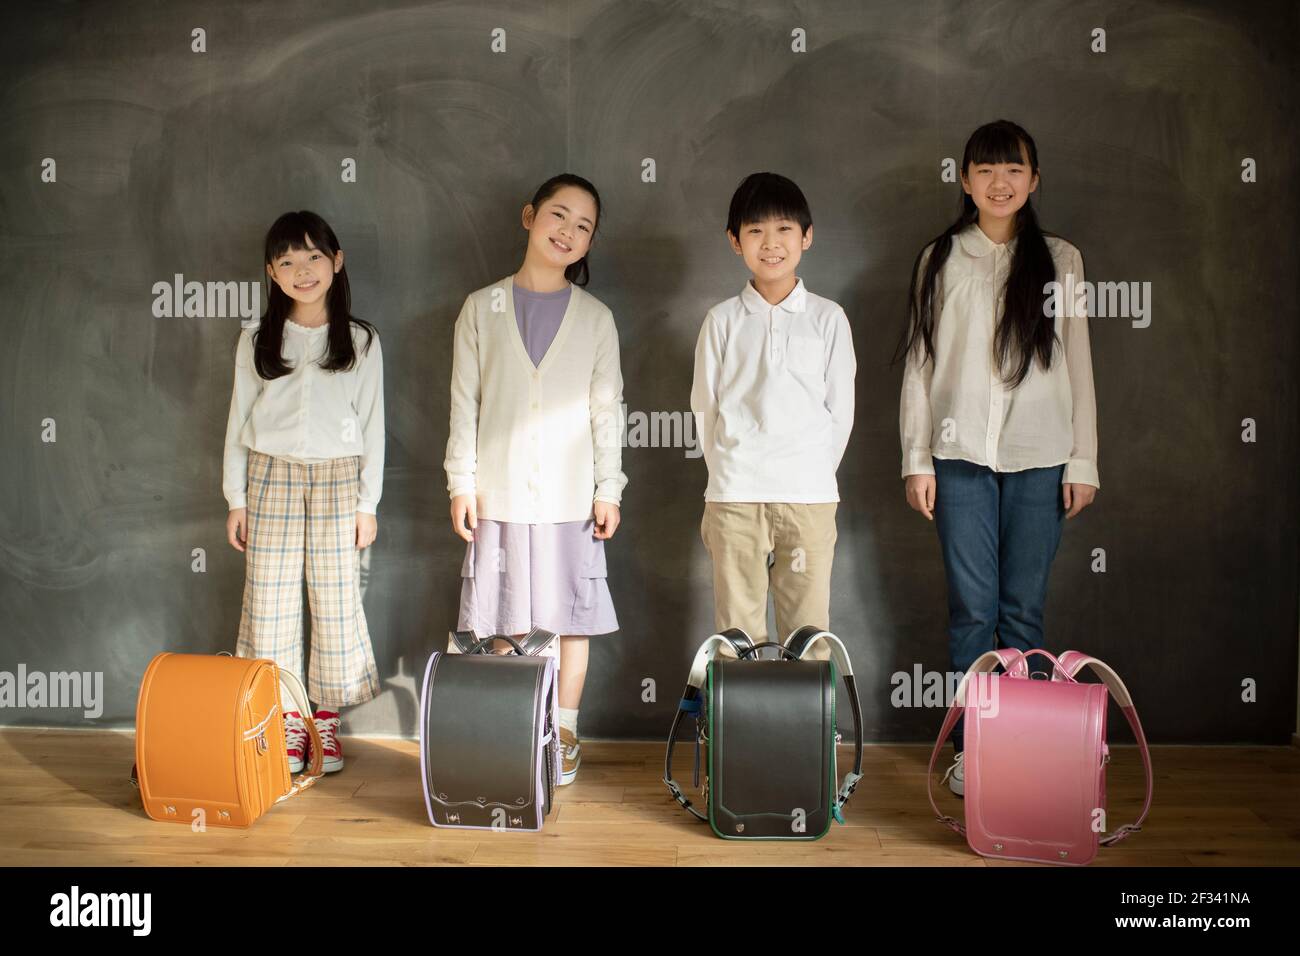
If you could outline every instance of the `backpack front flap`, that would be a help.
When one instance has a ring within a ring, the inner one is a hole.
[[[835,792],[835,675],[832,663],[818,660],[786,661],[716,659],[709,664],[708,722],[709,726],[709,820],[718,836],[742,839],[817,839],[829,829]]]
[[[147,667],[141,683],[136,716],[136,771],[143,807],[151,819],[209,826],[247,827],[290,788],[280,709],[276,666],[271,661],[212,655],[165,653],[158,654]]]
[[[965,795],[966,828],[969,845],[983,856],[1064,864],[1086,864],[1096,855],[1105,798],[1103,783],[1107,697],[1105,685],[1028,679],[1001,675],[968,684],[965,708]]]
[[[555,661],[550,657],[509,656],[433,653],[427,666],[421,702],[421,768],[430,822],[439,827],[538,830],[550,808],[556,771],[556,734],[552,725],[555,687]]]

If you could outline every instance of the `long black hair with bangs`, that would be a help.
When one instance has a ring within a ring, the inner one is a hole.
[[[1055,265],[1044,237],[1053,234],[1041,230],[1030,196],[1015,215],[1013,236],[1016,240],[1006,284],[1003,314],[995,331],[993,348],[1002,376],[1013,388],[1024,382],[1036,357],[1045,369],[1050,368],[1056,338],[1054,321],[1044,306],[1048,297],[1045,287],[1056,279]],[[924,351],[923,362],[932,359],[936,301],[941,270],[951,251],[954,236],[979,219],[979,211],[971,196],[963,191],[959,216],[934,242],[923,272],[924,248],[913,264],[907,321],[893,359],[896,364],[915,347]],[[1027,163],[1033,176],[1039,173],[1038,156],[1034,140],[1021,126],[1006,120],[998,120],[975,129],[965,145],[961,169],[967,174],[972,164]]]
[[[365,330],[367,336],[364,348],[368,349],[377,331],[371,323],[351,315],[349,281],[345,264],[335,273],[327,294],[326,307],[328,318],[328,352],[318,364],[327,371],[345,371],[354,367],[357,358],[351,329],[355,325]],[[303,210],[282,214],[267,232],[264,245],[264,262],[273,268],[276,260],[287,252],[315,248],[333,260],[340,247],[337,237],[326,221],[314,212]],[[289,374],[293,368],[284,360],[282,349],[285,321],[292,313],[295,302],[267,275],[268,290],[267,307],[254,338],[254,363],[260,377],[269,380]]]

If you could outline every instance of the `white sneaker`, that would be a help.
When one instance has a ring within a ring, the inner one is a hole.
[[[959,796],[964,796],[964,751],[957,754],[955,761],[949,768],[940,783],[947,781],[950,791]]]

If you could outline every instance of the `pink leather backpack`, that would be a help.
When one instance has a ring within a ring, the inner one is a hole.
[[[932,752],[927,780],[930,802],[939,821],[965,836],[972,850],[985,857],[1081,866],[1094,860],[1099,845],[1111,845],[1140,830],[1152,802],[1152,770],[1147,743],[1133,702],[1121,679],[1107,664],[1078,651],[1067,651],[1058,658],[1043,650],[1020,651],[1006,648],[984,653],[963,676]],[[1105,769],[1110,757],[1106,741],[1107,702],[1112,696],[1129,721],[1143,761],[1146,783],[1145,802],[1137,822],[1119,827],[1105,837]],[[964,825],[939,811],[933,795],[933,772],[940,750],[964,710]],[[1054,668],[1050,679],[1032,679],[1027,659],[1035,653],[1050,659]],[[1081,683],[1074,678],[1087,665],[1103,683]],[[991,673],[1000,664],[1004,674]]]

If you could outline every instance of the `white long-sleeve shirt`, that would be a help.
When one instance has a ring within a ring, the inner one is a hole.
[[[847,445],[853,421],[856,362],[850,325],[840,305],[807,291],[800,278],[784,301],[772,306],[748,280],[742,292],[708,310],[697,341],[691,402],[697,432],[709,472],[705,501],[824,503],[839,501],[836,472]]]
[[[223,491],[230,510],[246,507],[248,450],[304,464],[361,455],[357,511],[374,515],[382,493],[384,438],[383,366],[379,335],[375,335],[366,352],[367,331],[353,324],[352,333],[357,360],[351,370],[330,372],[316,364],[328,354],[328,325],[311,329],[286,319],[281,353],[293,371],[270,382],[259,377],[254,362],[253,336],[260,323],[243,328],[237,345],[234,382],[223,458]]]
[[[932,458],[962,459],[1002,473],[1065,464],[1063,483],[1080,483],[1099,487],[1095,399],[1086,310],[1062,302],[1054,323],[1064,351],[1056,350],[1050,371],[1045,372],[1036,356],[1026,379],[1014,390],[1000,382],[993,349],[994,330],[1002,313],[1006,279],[1017,239],[994,244],[975,222],[958,233],[940,273],[935,302],[934,360],[921,365],[924,354],[919,344],[906,357],[900,407],[902,474],[934,474]],[[1072,273],[1075,287],[1084,281],[1082,258],[1077,248],[1063,239],[1047,235],[1046,241],[1056,266],[1057,279],[1068,293],[1067,275]],[[924,270],[931,247],[926,247],[920,268]]]
[[[539,366],[533,366],[514,315],[513,274],[468,296],[455,323],[450,408],[450,428],[445,461],[449,495],[475,494],[478,518],[530,524],[575,521],[592,517],[594,500],[618,504],[628,477],[621,471],[622,430],[622,381],[617,330],[611,311],[592,295],[574,284],[561,324]]]

